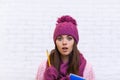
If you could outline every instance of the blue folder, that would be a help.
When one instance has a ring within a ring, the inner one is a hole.
[[[71,73],[70,76],[70,80],[85,80],[85,78],[79,76]]]

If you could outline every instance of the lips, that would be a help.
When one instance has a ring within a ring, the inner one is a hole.
[[[68,49],[67,47],[62,47],[62,49],[65,53]]]

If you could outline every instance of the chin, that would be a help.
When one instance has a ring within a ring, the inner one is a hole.
[[[62,53],[63,56],[67,56],[71,53],[66,52],[68,53]]]

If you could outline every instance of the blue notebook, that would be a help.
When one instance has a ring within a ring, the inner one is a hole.
[[[70,76],[70,80],[84,80],[86,79],[75,74],[72,74],[71,72]]]

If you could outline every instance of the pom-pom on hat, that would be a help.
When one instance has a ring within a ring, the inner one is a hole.
[[[53,40],[54,38],[54,44],[56,39],[56,38],[61,35],[69,35],[73,37],[76,43],[78,43],[79,39],[79,37],[78,33],[76,20],[71,17],[72,16],[66,15],[64,16],[63,16],[59,18],[58,18],[55,30],[54,31]]]

